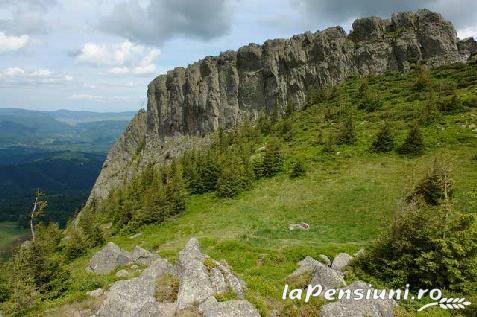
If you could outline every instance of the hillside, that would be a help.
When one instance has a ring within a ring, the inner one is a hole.
[[[11,108],[0,108],[0,149],[15,147],[28,147],[40,149],[59,150],[72,150],[94,152],[107,152],[126,126],[128,121],[134,116],[134,112],[112,113],[79,112],[63,110],[53,111],[33,111]]]
[[[35,218],[35,239],[22,245],[0,272],[0,310],[13,316],[206,316],[305,316],[342,317],[475,316],[477,285],[477,42],[473,39],[458,40],[454,27],[439,14],[428,10],[396,13],[389,20],[375,17],[357,19],[348,35],[341,27],[253,44],[170,71],[149,83],[147,111],[141,110],[132,120],[108,154],[85,207],[64,230]],[[326,292],[340,288],[408,289],[413,297],[393,303],[390,299],[354,300],[313,297],[308,303],[299,296],[310,285],[321,285]],[[420,289],[438,289],[440,296],[420,297]],[[46,203],[39,198],[40,211]]]
[[[428,76],[420,71],[408,74],[392,73],[364,78],[354,77],[347,80],[331,94],[312,93],[304,110],[293,112],[272,124],[260,124],[246,133],[250,138],[231,133],[230,148],[252,146],[252,152],[259,153],[262,146],[278,140],[284,162],[282,170],[275,176],[253,181],[250,188],[231,198],[220,198],[217,192],[191,195],[186,200],[185,210],[161,223],[137,227],[113,220],[113,227],[105,232],[107,239],[130,251],[136,244],[150,250],[158,250],[160,255],[174,262],[177,254],[191,236],[199,238],[203,252],[217,259],[224,259],[248,286],[246,298],[265,316],[277,310],[279,316],[313,316],[324,303],[314,299],[308,304],[280,300],[286,278],[306,255],[318,258],[320,254],[333,256],[343,251],[353,254],[363,247],[368,248],[379,235],[386,231],[399,211],[400,201],[428,171],[436,158],[449,158],[452,163],[452,177],[455,182],[453,210],[474,216],[477,209],[477,163],[475,150],[477,143],[477,70],[474,62],[468,65],[460,64],[434,69],[423,87],[420,81]],[[93,249],[65,266],[71,273],[71,285],[63,298],[42,304],[37,309],[43,310],[67,303],[59,309],[60,315],[73,307],[94,307],[95,303],[87,299],[85,292],[100,287],[105,287],[118,278],[112,274],[101,276],[84,271],[91,256],[98,249]],[[420,122],[425,148],[423,155],[400,155],[395,150],[388,153],[373,153],[370,147],[385,119],[391,124],[396,149],[404,142],[410,121]],[[345,117],[343,110],[352,112],[357,142],[350,145],[339,145],[326,140],[339,134],[339,127]],[[129,211],[140,213],[145,211],[133,210],[135,202],[147,206],[147,196],[136,185],[147,182],[147,172],[135,180],[136,187],[123,187],[124,203],[131,203]],[[112,199],[97,207],[102,221],[110,221],[110,215],[119,215],[122,204]],[[360,94],[363,84],[379,105],[375,108],[363,108]],[[414,316],[419,303],[401,303],[395,312],[399,316]],[[297,178],[289,178],[292,167],[297,160],[304,162],[306,174]],[[434,308],[422,313],[417,316],[451,316],[448,312]],[[308,231],[289,231],[289,224],[305,222],[311,226]],[[386,284],[368,276],[359,276],[382,286]],[[136,231],[141,233],[139,237],[130,238]],[[429,104],[436,106],[429,112]]]

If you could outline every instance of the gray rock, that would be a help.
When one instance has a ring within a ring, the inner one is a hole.
[[[352,299],[343,298],[336,302],[330,303],[323,306],[320,311],[320,316],[323,317],[393,317],[393,311],[394,301],[387,299],[354,300]],[[345,288],[353,291],[357,289],[362,289],[366,291],[371,288],[366,283],[357,281]]]
[[[131,257],[129,253],[121,250],[115,243],[109,242],[105,247],[94,255],[90,261],[88,269],[95,273],[100,274],[107,274],[113,271],[117,267],[121,265],[129,264],[131,261]]]
[[[115,276],[121,278],[126,277],[130,274],[129,273],[127,270],[123,269],[119,271],[115,274]]]
[[[428,10],[396,13],[389,20],[373,17],[360,19],[353,23],[353,30],[349,35],[340,27],[329,28],[319,32],[299,34],[288,39],[267,40],[263,45],[251,44],[234,51],[227,51],[215,57],[207,57],[185,68],[178,67],[156,78],[148,85],[147,98],[147,113],[142,111],[133,119],[123,135],[112,148],[88,200],[88,204],[106,198],[111,190],[131,178],[149,164],[162,163],[195,146],[210,144],[207,134],[220,128],[230,129],[245,118],[255,119],[260,111],[277,106],[282,112],[288,101],[293,101],[300,109],[305,103],[307,89],[312,85],[336,84],[351,75],[381,74],[387,71],[409,71],[412,65],[420,63],[433,66],[465,61],[477,53],[477,45],[473,39],[458,41],[454,27],[439,14]]]
[[[92,291],[88,291],[87,294],[88,295],[95,298],[99,297],[104,294],[104,290],[102,288],[98,288],[98,289]]]
[[[203,315],[205,317],[232,317],[230,316],[239,317],[259,317],[260,315],[254,306],[249,302],[245,300],[232,300],[223,302],[219,302],[213,297],[209,297],[204,303],[199,306],[199,310]]]
[[[221,293],[225,293],[228,289],[224,276],[220,270],[221,269],[216,268],[212,268],[210,275],[211,282],[214,289],[214,294]]]
[[[245,294],[246,285],[244,281],[240,280],[232,271],[229,266],[225,263],[213,260],[218,269],[220,270],[224,277],[227,285],[227,288],[234,292],[240,298],[244,298]]]
[[[302,274],[308,272],[312,272],[314,271],[316,266],[320,264],[320,262],[309,256],[307,256],[297,264],[300,266],[292,273],[287,277],[289,278],[294,277]]]
[[[139,277],[128,280],[122,280],[114,283],[107,292],[106,298],[95,315],[99,317],[108,317],[112,316],[119,317],[134,317],[157,316],[173,316],[169,313],[172,307],[158,304],[155,298],[156,280],[163,274],[172,272],[172,267],[167,261],[160,259],[153,263],[147,268],[144,271]]]
[[[312,279],[310,283],[312,285],[321,285],[323,288],[323,292],[329,289],[334,289],[339,288],[345,285],[344,276],[342,272],[333,269],[321,263],[319,263],[315,266]]]
[[[186,245],[184,249],[179,254],[177,268],[179,275],[180,284],[177,299],[178,308],[183,309],[205,301],[209,297],[213,295],[215,291],[211,281],[209,278],[208,272],[204,264],[205,256],[201,253],[198,241],[193,237]]]
[[[343,271],[345,268],[353,258],[353,257],[349,255],[346,253],[339,253],[334,259],[331,266],[332,269],[340,271]]]
[[[160,257],[160,256],[154,254],[136,245],[131,254],[132,261],[145,265],[149,265],[153,262],[161,258]]]

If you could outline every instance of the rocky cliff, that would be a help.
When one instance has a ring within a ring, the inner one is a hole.
[[[389,20],[373,17],[359,19],[354,22],[352,30],[348,35],[341,27],[334,27],[315,33],[308,32],[288,39],[267,40],[263,45],[250,44],[235,51],[227,51],[215,57],[207,57],[185,68],[178,67],[156,78],[149,84],[147,94],[148,99],[147,112],[140,112],[133,120],[123,135],[110,152],[91,194],[89,202],[107,197],[111,189],[125,181],[147,164],[162,162],[180,153],[185,149],[208,142],[207,133],[222,128],[231,128],[246,117],[253,119],[263,110],[269,110],[276,106],[281,110],[289,100],[301,107],[305,101],[305,95],[309,88],[336,83],[351,75],[363,75],[371,72],[379,74],[388,71],[409,71],[414,64],[434,66],[458,62],[464,62],[477,53],[477,45],[474,39],[458,40],[454,27],[439,14],[425,9],[412,12],[395,13]]]

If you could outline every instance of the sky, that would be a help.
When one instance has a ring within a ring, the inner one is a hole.
[[[136,110],[145,107],[147,84],[157,76],[176,66],[185,66],[209,55],[217,55],[221,52],[251,43],[261,43],[270,38],[286,38],[299,33],[321,30],[331,26],[340,25],[349,31],[354,20],[359,17],[374,16],[389,17],[393,12],[423,8],[428,8],[442,13],[445,18],[453,22],[460,38],[477,37],[477,0],[360,0],[126,0],[0,0],[0,108],[16,107],[34,110],[54,110],[58,109],[103,111],[117,111]]]

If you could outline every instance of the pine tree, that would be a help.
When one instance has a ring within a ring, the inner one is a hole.
[[[306,173],[306,169],[304,164],[302,160],[298,160],[293,164],[292,169],[290,175],[291,178],[297,178],[305,175]]]
[[[389,152],[393,150],[394,148],[394,140],[390,125],[386,120],[378,132],[375,137],[375,139],[371,146],[371,151],[376,152]]]
[[[281,171],[283,163],[281,151],[280,146],[276,140],[272,140],[266,147],[264,156],[263,161],[263,176],[268,177],[274,176]]]
[[[404,155],[418,155],[423,153],[424,149],[424,144],[422,135],[419,127],[416,123],[410,126],[407,137],[403,144],[399,147],[398,152]]]

